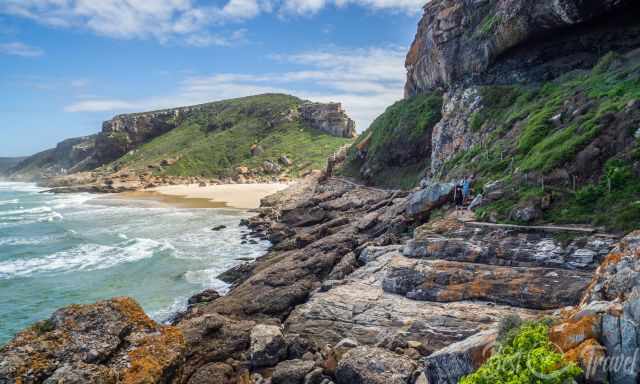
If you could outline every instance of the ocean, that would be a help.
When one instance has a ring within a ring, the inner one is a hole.
[[[241,236],[249,230],[239,226],[240,220],[252,215],[245,211],[230,209],[177,208],[146,200],[131,201],[107,195],[45,193],[33,184],[0,182],[0,346],[11,339],[17,332],[35,322],[49,317],[56,309],[73,303],[82,304],[117,296],[129,296],[135,298],[152,318],[162,321],[186,306],[187,298],[208,287],[224,292],[229,287],[215,277],[220,273],[241,262],[238,258],[254,258],[265,254],[270,244],[266,241],[243,244]],[[210,228],[225,224],[225,229],[214,232]]]

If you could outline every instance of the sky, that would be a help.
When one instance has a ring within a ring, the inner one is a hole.
[[[405,77],[404,58],[416,31],[424,0],[12,0],[0,0],[0,157],[29,155],[53,146],[61,140],[100,132],[102,122],[118,114],[189,105],[268,92],[283,92],[314,101],[340,101],[361,131],[390,104],[402,98]]]

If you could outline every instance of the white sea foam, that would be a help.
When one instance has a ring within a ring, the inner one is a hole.
[[[6,216],[27,215],[31,215],[52,212],[52,208],[48,206],[41,206],[28,209],[24,209],[24,207],[18,207],[21,209],[0,212],[0,216]]]
[[[56,209],[75,208],[81,206],[87,202],[96,199],[96,195],[86,194],[81,194],[57,195],[53,200],[53,208]],[[81,208],[85,208],[84,206]]]
[[[17,192],[30,192],[37,193],[47,190],[44,188],[39,187],[34,183],[10,182],[0,182],[0,191],[4,190],[8,191]]]
[[[0,200],[0,206],[7,205],[12,205],[19,204],[19,199],[11,199],[9,200]]]
[[[0,262],[0,278],[23,277],[41,273],[60,273],[72,271],[87,271],[111,268],[119,264],[133,262],[152,257],[156,252],[173,248],[170,244],[158,242],[150,239],[136,238],[119,244],[115,246],[109,246],[97,244],[85,244],[44,257],[26,259],[22,259]]]

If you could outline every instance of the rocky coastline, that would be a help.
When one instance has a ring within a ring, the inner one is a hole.
[[[346,154],[330,157],[326,171],[310,172],[289,188],[263,199],[256,216],[242,223],[274,245],[264,257],[236,266],[218,277],[232,287],[225,296],[209,290],[193,297],[188,308],[164,326],[149,320],[131,299],[118,298],[90,305],[68,307],[26,330],[0,349],[0,382],[16,383],[327,384],[454,384],[487,361],[505,322],[515,317],[525,320],[548,319],[551,343],[582,370],[581,383],[638,383],[640,372],[612,368],[607,359],[622,358],[637,364],[640,281],[640,231],[608,233],[596,226],[538,224],[556,200],[579,195],[578,188],[596,182],[610,194],[614,189],[610,176],[622,171],[624,181],[640,178],[639,136],[638,51],[638,5],[630,1],[434,0],[428,3],[407,60],[406,96],[433,95],[421,107],[438,109],[419,130],[387,145],[383,134],[404,126],[382,127],[384,132],[370,132]],[[63,191],[114,192],[183,180],[119,170],[112,174],[76,174],[53,183]],[[359,160],[355,172],[364,176],[387,169],[399,174],[414,153],[405,141],[426,143],[419,148],[420,186],[409,190],[384,189],[362,184],[334,172]],[[475,184],[483,195],[472,204],[475,210],[494,205],[517,224],[498,223],[497,209],[487,211],[483,222],[451,210],[454,182],[472,172],[482,172]],[[558,77],[570,71],[579,81],[615,69],[606,79],[623,83],[597,100],[581,87],[556,95]],[[506,115],[498,108],[507,83],[531,84],[550,82],[531,93],[516,93],[513,102],[554,96],[550,101],[523,114]],[[514,167],[514,162],[536,155],[535,161],[559,160],[547,169]],[[564,139],[552,142],[567,151],[547,154],[544,140],[555,135]],[[595,68],[597,47],[615,52]],[[586,205],[597,200],[594,185]],[[496,142],[496,154],[482,151]],[[203,178],[191,178],[188,182],[209,183]],[[236,170],[244,178],[251,170]],[[309,119],[315,113],[302,111]]]
[[[558,241],[551,233],[510,229],[476,228],[449,216],[422,224],[418,214],[410,214],[409,203],[417,194],[363,187],[338,178],[324,178],[317,172],[289,189],[264,199],[258,215],[246,222],[259,236],[267,236],[274,244],[270,252],[254,262],[243,264],[220,276],[233,286],[227,296],[208,291],[191,299],[189,309],[166,326],[153,323],[129,298],[64,309],[24,332],[1,349],[0,376],[11,382],[214,383],[425,383],[452,383],[478,366],[486,357],[480,352],[494,340],[500,320],[515,314],[526,320],[550,315],[561,319],[567,306],[579,305],[576,312],[600,299],[590,292],[607,285],[599,281],[617,279],[616,295],[630,295],[631,276],[611,276],[620,261],[640,256],[633,234],[617,245],[617,239],[596,233],[575,235],[571,241]],[[598,308],[599,313],[628,314]],[[572,337],[559,329],[558,338]],[[580,343],[567,342],[573,349]]]

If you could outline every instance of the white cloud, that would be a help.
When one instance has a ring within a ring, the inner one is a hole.
[[[222,4],[216,6],[204,4],[205,0],[0,0],[0,13],[32,20],[43,25],[66,28],[83,28],[103,36],[122,39],[155,39],[161,42],[176,40],[181,41],[202,41],[204,36],[209,36],[210,44],[199,44],[204,45],[219,44],[220,39],[225,40],[217,30],[224,24],[250,20],[262,14],[276,12],[281,16],[305,16],[312,15],[329,6],[342,7],[348,5],[355,5],[369,9],[398,11],[414,14],[418,13],[426,0],[222,0]]]
[[[188,36],[185,41],[189,45],[197,47],[220,46],[229,46],[248,41],[246,40],[247,29],[241,29],[233,32],[228,36],[224,36],[207,33],[199,33]]]
[[[314,52],[306,52],[290,55],[274,55],[271,59],[301,67],[299,69],[279,72],[251,74],[243,73],[220,73],[207,76],[188,76],[177,85],[176,95],[169,97],[153,97],[141,100],[97,99],[83,100],[66,107],[67,112],[111,111],[115,113],[150,110],[196,104],[225,99],[267,93],[289,93],[305,99],[324,102],[333,101],[342,102],[346,110],[355,121],[360,131],[366,129],[372,120],[383,112],[385,108],[403,97],[403,87],[405,79],[403,64],[405,49],[401,47],[388,47],[384,48],[357,49],[351,50],[335,48]]]
[[[16,56],[27,57],[36,57],[41,56],[45,53],[42,49],[35,47],[30,46],[20,42],[13,42],[7,43],[0,44],[0,54],[12,55]]]
[[[88,111],[97,112],[137,109],[135,103],[122,100],[108,99],[87,99],[67,106],[64,110],[67,112],[84,112]]]

